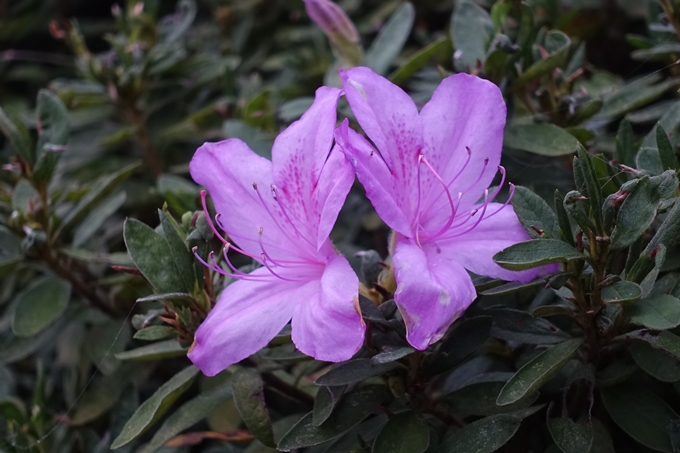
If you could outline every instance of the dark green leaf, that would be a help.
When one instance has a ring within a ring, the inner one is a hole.
[[[668,453],[673,453],[669,434],[667,428],[672,421],[679,420],[677,415],[659,396],[631,384],[627,383],[611,387],[602,390],[602,398],[606,408],[614,422],[636,441],[652,449]]]
[[[677,240],[680,233],[680,203],[677,199],[673,206],[664,219],[654,236],[645,248],[644,253],[649,254],[660,245],[663,245],[667,250],[673,247]]]
[[[485,311],[492,317],[494,322],[491,332],[492,337],[503,339],[503,340],[528,344],[534,344],[541,345],[562,343],[570,338],[566,333],[562,331],[551,322],[541,318],[536,318],[524,311],[504,308],[493,308]]]
[[[186,354],[189,349],[184,347],[176,340],[167,340],[123,352],[117,353],[116,352],[115,357],[120,360],[155,360],[173,357],[182,356]]]
[[[112,216],[124,203],[126,199],[126,192],[120,192],[103,201],[94,209],[87,216],[78,226],[74,231],[73,246],[75,248],[79,247],[92,237],[108,218]]]
[[[583,419],[575,422],[565,415],[553,418],[549,416],[551,411],[549,407],[548,412],[548,417],[546,421],[547,427],[555,443],[563,453],[577,453],[590,452],[593,441],[593,428],[592,424]]]
[[[680,360],[660,349],[656,349],[647,343],[638,341],[635,341],[630,344],[630,349],[631,355],[640,368],[649,374],[664,382],[675,382],[680,380]]]
[[[341,398],[345,390],[346,386],[329,386],[327,387],[321,387],[317,393],[314,401],[313,414],[313,419],[312,421],[314,426],[319,426],[326,421]]]
[[[69,302],[71,291],[71,287],[69,283],[54,277],[47,277],[33,283],[28,289],[18,295],[15,301],[16,305],[12,317],[12,331],[19,337],[32,337],[42,331],[64,313]]]
[[[134,219],[129,219],[125,222],[124,233],[125,243],[132,259],[136,266],[148,280],[159,292],[168,293],[186,291],[184,279],[176,265],[169,245],[165,238],[146,225]],[[190,275],[194,275],[192,270]]]
[[[645,329],[642,330],[634,331],[625,335],[628,337],[635,340],[640,340],[646,342],[655,348],[662,349],[680,360],[680,337],[668,331],[656,332]]]
[[[486,57],[487,48],[493,33],[493,24],[490,16],[486,11],[470,0],[456,2],[451,21],[450,33],[455,50],[454,57],[454,66],[457,72],[466,72],[475,69],[479,63],[484,64]]]
[[[69,131],[69,117],[67,109],[58,96],[47,90],[40,90],[38,95],[36,111],[38,118],[38,142],[36,150],[36,163],[33,177],[38,180],[47,181],[51,178],[64,146],[67,142]]]
[[[85,338],[84,347],[85,351],[93,364],[97,367],[99,371],[105,375],[110,375],[120,368],[121,363],[114,355],[124,350],[131,337],[131,331],[129,323],[112,320],[107,320],[105,324],[93,326],[87,334]]]
[[[492,287],[492,288],[480,291],[478,289],[478,294],[486,296],[492,296],[508,294],[523,290],[529,288],[533,288],[539,286],[545,286],[546,282],[546,279],[542,277],[536,279],[529,282],[524,283],[520,282],[510,282],[500,285]]]
[[[648,229],[656,216],[659,203],[662,199],[667,199],[673,195],[678,186],[678,181],[674,172],[669,170],[658,176],[641,178],[622,204],[617,216],[617,225],[611,236],[612,246],[616,249],[622,249],[628,247]]]
[[[559,226],[560,239],[565,242],[573,246],[575,245],[574,239],[568,215],[564,205],[564,198],[558,189],[556,190],[554,196],[554,204]]]
[[[497,400],[497,404],[502,406],[514,403],[522,398],[529,393],[537,391],[548,381],[559,372],[566,363],[576,352],[582,344],[582,339],[573,339],[554,346],[544,351],[519,369],[516,373],[506,384],[501,391]]]
[[[522,186],[516,186],[512,202],[513,207],[518,218],[531,238],[536,238],[543,237],[555,239],[559,239],[559,226],[557,218],[553,211],[544,200],[529,189]],[[545,233],[541,235],[535,229],[535,228]]]
[[[414,412],[410,411],[395,416],[391,418],[382,430],[376,439],[373,445],[372,453],[423,453],[427,450],[430,439],[430,435],[428,425],[422,416]]]
[[[232,397],[232,390],[230,384],[224,384],[204,392],[185,403],[169,416],[155,434],[149,443],[143,446],[137,453],[152,453],[157,451],[163,447],[168,441],[180,433],[208,416],[217,409],[225,402]]]
[[[177,230],[176,224],[173,220],[169,218],[167,213],[159,210],[159,215],[163,231],[163,235],[166,240],[177,270],[182,279],[185,290],[190,293],[194,291],[196,284],[194,277],[194,268],[195,258],[189,250],[184,240],[179,234]]]
[[[633,167],[635,164],[635,142],[632,127],[628,120],[624,119],[620,123],[616,139],[616,155],[620,163]]]
[[[111,449],[116,449],[128,444],[143,434],[167,412],[175,401],[190,387],[198,373],[199,369],[192,365],[186,368],[167,381],[148,399],[135,411],[131,418],[127,421],[119,435],[115,439],[111,445]]]
[[[632,374],[638,370],[638,368],[635,363],[628,358],[623,359],[618,359],[608,366],[596,373],[596,385],[601,388],[617,385],[627,380]]]
[[[676,170],[680,167],[673,146],[670,141],[666,132],[660,123],[656,127],[656,138],[657,146],[662,166],[665,171],[671,169]]]
[[[174,337],[173,332],[166,326],[157,325],[153,325],[142,329],[138,331],[134,334],[133,338],[137,340],[148,341],[153,341],[162,340]]]
[[[552,157],[573,154],[579,142],[573,135],[555,125],[549,124],[511,124],[505,129],[504,144],[509,147],[533,153]]]
[[[284,451],[316,445],[338,437],[359,423],[375,410],[375,406],[384,403],[388,397],[386,388],[381,385],[367,385],[346,394],[326,421],[317,428],[313,423],[313,413],[309,413],[304,417],[279,441],[277,448]]]
[[[74,226],[87,216],[100,202],[108,196],[140,166],[140,163],[134,163],[109,176],[102,178],[89,189],[86,194],[70,212],[64,219],[57,232],[58,234],[69,229]]]
[[[393,369],[399,365],[393,362],[381,364],[375,364],[369,359],[354,359],[334,365],[330,370],[323,375],[317,378],[315,382],[317,385],[330,386],[336,386],[356,383],[373,376],[381,375]]]
[[[263,384],[258,372],[251,368],[244,368],[234,373],[232,380],[232,384],[234,400],[242,419],[255,438],[263,444],[271,447],[275,446],[274,436],[268,411],[265,404],[263,390]]]
[[[532,393],[514,403],[504,406],[500,406],[496,404],[497,399],[501,391],[505,384],[503,381],[488,381],[484,382],[478,382],[470,384],[443,397],[444,400],[454,408],[456,414],[485,416],[508,413],[527,408],[533,404],[539,396],[538,392]]]
[[[479,316],[466,319],[458,322],[452,331],[438,349],[434,359],[427,373],[433,375],[445,371],[455,366],[474,352],[488,339],[492,324],[492,319],[488,316]]]
[[[603,301],[607,303],[630,304],[640,299],[642,295],[642,289],[636,283],[627,281],[620,281],[603,288],[601,293]]]
[[[483,418],[468,425],[456,432],[441,445],[437,453],[493,453],[510,440],[518,430],[521,423],[521,418],[511,415],[503,414]]]
[[[649,103],[659,97],[666,91],[677,84],[677,80],[672,79],[659,83],[655,85],[651,85],[649,80],[644,81],[639,79],[611,93],[604,98],[604,104],[602,108],[595,118],[608,118],[613,119],[639,107]]]
[[[385,74],[388,70],[391,64],[401,51],[411,31],[415,18],[415,9],[411,3],[406,2],[394,13],[383,27],[364,56],[362,63],[379,74]]]
[[[680,325],[680,300],[673,296],[664,294],[655,296],[640,300],[629,307],[627,312],[632,322],[654,330],[666,330]]]
[[[383,351],[370,358],[373,364],[384,364],[396,361],[411,354],[416,351],[410,347],[385,347]]]
[[[592,100],[580,106],[575,110],[574,114],[570,120],[568,124],[575,125],[580,124],[589,119],[593,116],[599,112],[603,105],[603,102],[600,100]],[[580,140],[583,144],[586,141]]]
[[[429,60],[436,56],[448,51],[450,52],[451,42],[449,38],[443,37],[417,52],[412,56],[399,68],[390,76],[390,81],[399,86],[408,80],[418,71],[427,64]]]
[[[493,258],[496,263],[505,268],[512,270],[525,270],[547,264],[559,262],[566,262],[577,259],[585,259],[584,255],[568,244],[559,240],[549,239],[542,240],[532,240],[515,244],[495,254]]]
[[[0,130],[7,139],[16,153],[29,163],[32,164],[35,162],[35,150],[32,143],[29,132],[22,122],[15,118],[6,114],[6,112],[0,107]]]

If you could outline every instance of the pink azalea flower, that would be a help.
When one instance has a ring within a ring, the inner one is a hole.
[[[542,270],[514,272],[503,269],[492,261],[493,254],[513,244],[530,239],[518,220],[511,205],[492,202],[500,190],[488,188],[498,171],[505,177],[505,171],[500,164],[506,109],[500,90],[492,83],[466,74],[457,74],[444,79],[420,113],[413,101],[403,90],[367,68],[357,67],[341,73],[345,94],[356,119],[375,146],[349,128],[346,120],[336,131],[336,140],[355,170],[378,214],[395,232],[392,252],[397,288],[394,297],[407,326],[407,338],[411,345],[421,350],[441,338],[452,322],[460,316],[476,297],[475,288],[466,269],[480,275],[515,281],[528,281],[536,277]]]
[[[358,278],[345,258],[337,254],[328,237],[354,179],[352,168],[341,153],[331,148],[336,120],[336,106],[340,90],[323,87],[317,90],[315,102],[304,115],[279,135],[272,148],[272,162],[257,155],[241,140],[231,139],[216,143],[207,143],[197,150],[190,164],[192,179],[208,189],[218,213],[216,223],[236,245],[228,241],[210,221],[214,233],[225,242],[224,255],[227,271],[217,265],[212,255],[208,265],[216,272],[238,279],[222,292],[216,305],[196,332],[194,346],[188,356],[206,375],[212,376],[263,348],[292,318],[292,340],[300,351],[319,360],[335,362],[349,359],[362,346],[365,326],[358,310]],[[230,248],[257,261],[263,266],[248,274],[241,272],[232,265],[225,252]]]

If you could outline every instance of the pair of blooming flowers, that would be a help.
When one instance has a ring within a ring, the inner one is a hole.
[[[260,350],[291,321],[293,343],[300,351],[321,361],[339,362],[351,358],[363,345],[365,328],[358,305],[359,280],[346,259],[337,253],[328,238],[356,175],[381,218],[394,232],[392,258],[397,286],[394,298],[406,325],[407,341],[420,351],[435,343],[474,300],[476,292],[468,272],[507,280],[526,281],[535,278],[540,270],[517,272],[505,270],[494,263],[491,256],[502,249],[529,238],[510,205],[492,202],[499,192],[488,188],[498,171],[505,176],[500,160],[506,111],[502,96],[495,84],[464,73],[446,77],[420,112],[407,93],[367,68],[359,67],[341,72],[343,89],[319,87],[312,107],[278,136],[272,148],[272,162],[259,156],[237,138],[201,146],[189,165],[193,179],[208,189],[218,213],[212,228],[224,243],[225,266],[205,262],[218,273],[239,279],[224,289],[216,305],[199,328],[189,358],[207,375],[213,375]],[[373,144],[349,127],[347,119],[336,129],[336,104],[343,91],[360,126]],[[231,264],[226,253],[230,248],[254,259],[263,265],[249,274],[241,272]]]

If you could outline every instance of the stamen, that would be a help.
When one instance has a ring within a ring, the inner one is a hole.
[[[278,220],[273,214],[259,191],[257,183],[253,182],[252,185],[258,196],[262,204],[269,215],[274,222],[279,228],[279,229],[286,237],[286,238],[292,242],[296,242],[288,236],[286,228],[282,228],[280,224],[279,226]],[[288,217],[287,219],[297,234],[300,234],[292,223]],[[311,245],[311,242],[307,239],[301,236],[305,240]],[[284,211],[284,214],[287,218],[287,213],[286,215]],[[280,207],[282,204],[278,203]],[[277,198],[274,199],[278,202]]]
[[[487,166],[489,162],[489,158],[485,158],[484,161],[482,170],[475,181],[468,187],[462,191],[464,193],[468,191],[474,187],[482,178],[485,172]]]
[[[481,222],[484,218],[489,202],[489,193],[488,189],[485,189],[484,194],[484,201],[481,214],[473,225],[466,230],[462,232],[456,234],[450,237],[457,237],[468,233],[475,229]],[[475,209],[474,213],[471,214],[470,218],[479,210]]]
[[[302,282],[309,281],[309,279],[303,278],[298,278],[294,279],[281,276],[281,275],[276,273],[267,263],[267,260],[265,255],[263,252],[262,256],[262,260],[265,267],[269,270],[271,274],[280,279],[285,281],[296,282]]]
[[[467,158],[464,164],[458,172],[447,186],[448,187],[450,187],[463,172],[468,165],[471,160],[471,150],[468,146],[464,146],[467,152]]]
[[[272,192],[272,196],[277,203],[283,214],[288,222],[294,230],[297,235],[308,243],[313,247],[316,246],[300,232],[289,216],[283,204],[280,200],[277,195],[277,188],[273,183],[270,187]]]
[[[430,164],[424,156],[419,160],[428,167],[433,174],[436,179],[441,183],[444,189],[446,195],[448,199],[451,210],[451,214],[445,225],[441,228],[439,232],[434,235],[428,239],[433,239],[438,237],[445,233],[450,228],[453,223],[456,213],[456,208],[447,185]]]
[[[499,165],[498,167],[498,171],[502,174],[501,178],[502,178],[496,190],[489,200],[490,202],[494,200],[500,192],[502,188],[506,178],[506,171],[504,167]]]
[[[418,158],[417,177],[417,201],[415,218],[412,227],[415,231],[416,237],[416,242],[420,248],[419,233],[420,210],[421,200],[421,169],[420,165],[424,157],[421,153]]]
[[[209,226],[212,231],[220,241],[226,244],[228,242],[218,231],[215,227],[213,223],[209,212],[207,206],[206,197],[207,199],[207,191],[201,190],[200,194],[201,196],[201,201],[206,220]]]
[[[214,266],[205,261],[197,252],[197,248],[196,246],[192,248],[193,254],[199,262],[212,271],[227,277],[244,280],[255,281],[261,281],[271,279],[272,275],[257,275],[247,274],[243,276],[238,274],[234,274],[227,272],[219,266]]]
[[[263,254],[270,262],[276,266],[289,268],[294,267],[301,265],[315,265],[324,266],[322,263],[310,261],[297,261],[291,260],[275,259],[271,257],[264,248],[264,242],[262,241],[263,229],[261,226],[258,231],[259,244]]]
[[[502,205],[502,206],[488,216],[487,215],[487,219],[499,213],[505,207],[510,203],[514,195],[515,190],[515,186],[513,183],[509,183],[509,194],[508,198]]]

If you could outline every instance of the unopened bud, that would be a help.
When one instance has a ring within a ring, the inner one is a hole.
[[[310,17],[324,32],[328,37],[349,61],[349,63],[358,63],[361,56],[361,51],[359,45],[360,39],[357,31],[353,23],[341,8],[336,4],[329,0],[304,0],[307,13]]]

